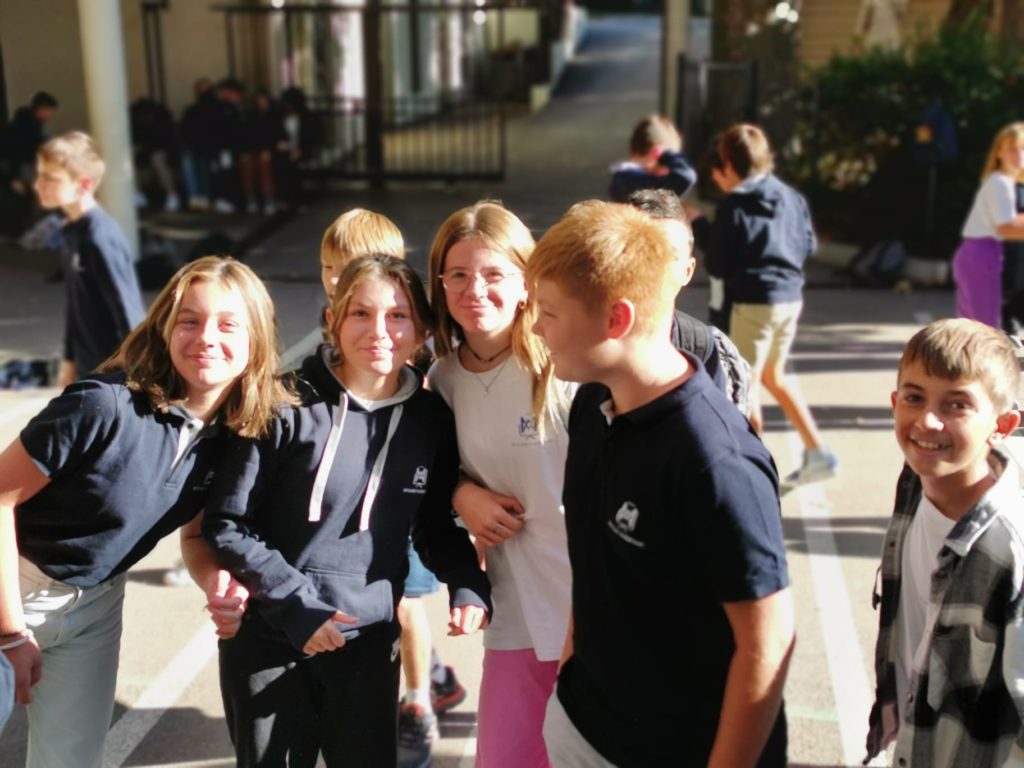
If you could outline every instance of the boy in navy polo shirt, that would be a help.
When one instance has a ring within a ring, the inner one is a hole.
[[[553,766],[781,766],[785,764],[785,722],[781,710],[782,690],[794,638],[793,615],[777,494],[777,473],[767,450],[696,359],[675,351],[668,337],[676,282],[671,279],[673,248],[661,227],[639,211],[623,206],[597,202],[575,207],[541,239],[525,270],[540,313],[534,328],[549,347],[558,378],[583,382],[569,414],[569,445],[563,497],[573,580],[572,620],[556,692],[549,704],[544,735]],[[652,623],[682,596],[692,631],[670,636]]]
[[[40,148],[37,158],[38,173],[35,188],[43,208],[62,210],[69,219],[62,232],[62,266],[65,284],[66,314],[64,357],[57,385],[64,387],[95,369],[117,350],[120,344],[145,315],[131,250],[118,225],[96,201],[95,194],[105,172],[105,165],[94,142],[87,134],[77,131],[64,134],[49,141]]]

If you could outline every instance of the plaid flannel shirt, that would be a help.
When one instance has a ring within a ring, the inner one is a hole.
[[[1024,766],[1024,594],[1024,511],[1017,467],[1005,454],[994,449],[989,460],[1000,479],[953,528],[941,549],[932,581],[925,631],[928,653],[918,653],[901,719],[896,716],[896,618],[901,590],[901,569],[904,540],[921,499],[921,482],[907,465],[898,480],[895,510],[884,541],[881,570],[881,596],[875,595],[875,605],[881,604],[879,633],[876,648],[876,699],[870,714],[866,764],[896,738],[893,765],[902,768],[977,768],[985,766]]]

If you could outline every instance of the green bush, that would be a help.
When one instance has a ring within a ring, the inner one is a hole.
[[[980,172],[991,141],[1001,127],[1024,116],[1024,58],[974,24],[957,29],[945,28],[930,37],[918,36],[899,50],[870,49],[854,56],[834,56],[825,66],[805,74],[795,139],[779,155],[784,171],[809,193],[818,225],[828,237],[866,244],[883,237],[903,238],[914,254],[934,258],[949,258],[959,239],[959,233],[980,181]],[[958,130],[959,154],[953,163],[937,168],[932,178],[928,167],[914,161],[912,151],[924,109],[938,101],[951,113]],[[931,233],[926,232],[927,202],[930,193],[934,200]]]

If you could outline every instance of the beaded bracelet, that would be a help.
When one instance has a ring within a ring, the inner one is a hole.
[[[30,628],[27,628],[19,632],[2,636],[5,637],[9,637],[17,635],[17,638],[11,641],[1,644],[0,645],[0,651],[5,651],[14,649],[26,644],[34,637],[34,634]]]

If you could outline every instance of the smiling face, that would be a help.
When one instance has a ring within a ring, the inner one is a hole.
[[[472,239],[460,241],[450,248],[444,262],[445,301],[449,314],[468,337],[477,334],[493,335],[511,329],[518,303],[526,298],[525,284],[520,269],[504,254],[492,250],[481,240]]]
[[[332,325],[336,349],[340,352],[342,359],[338,372],[345,383],[356,395],[397,388],[401,368],[424,340],[417,326],[409,299],[403,287],[393,280],[370,278],[355,286],[341,318],[328,317]]]
[[[952,481],[969,485],[985,477],[988,471],[987,459],[991,445],[1009,435],[1016,426],[1016,412],[997,414],[991,396],[979,380],[950,380],[928,374],[920,361],[914,361],[905,365],[901,372],[897,391],[892,393],[896,438],[911,468],[926,481]]]
[[[191,402],[220,400],[245,370],[249,362],[250,340],[248,312],[244,300],[237,290],[212,281],[198,280],[191,283],[184,293],[167,342],[172,365],[186,384],[186,397]]]
[[[598,372],[602,358],[601,345],[607,340],[605,320],[601,314],[590,310],[580,301],[570,296],[554,281],[542,279],[537,284],[535,291],[537,307],[537,318],[531,330],[542,338],[548,350],[557,377],[566,381],[583,382],[599,380]]]

